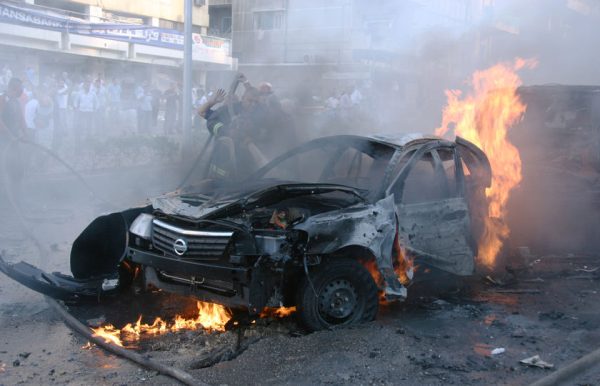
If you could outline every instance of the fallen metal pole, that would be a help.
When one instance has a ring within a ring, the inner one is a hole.
[[[63,319],[65,324],[88,340],[114,354],[129,360],[148,369],[153,370],[170,377],[186,385],[195,386],[208,386],[208,384],[198,381],[191,375],[185,371],[150,360],[135,352],[105,341],[101,338],[93,335],[90,329],[73,316],[62,306],[58,302],[51,298],[45,297],[48,303]]]
[[[541,379],[530,385],[533,386],[545,386],[558,385],[572,380],[573,377],[581,375],[600,363],[600,348],[590,353],[564,367]]]

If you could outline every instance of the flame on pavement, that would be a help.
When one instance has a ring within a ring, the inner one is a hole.
[[[527,107],[517,94],[517,89],[522,83],[516,72],[524,68],[533,68],[538,64],[534,61],[517,58],[513,63],[501,63],[485,70],[475,72],[472,77],[473,92],[464,95],[458,90],[446,90],[448,102],[444,109],[441,127],[436,130],[437,135],[444,135],[454,127],[454,133],[479,146],[488,156],[492,170],[492,184],[485,192],[489,205],[489,214],[485,220],[483,235],[479,241],[478,261],[488,268],[493,268],[498,254],[510,231],[505,221],[507,202],[511,192],[522,180],[520,154],[516,147],[507,140],[508,129],[520,120]]]
[[[263,318],[284,318],[290,315],[295,312],[296,312],[296,308],[295,306],[291,307],[282,307],[284,306],[276,308],[272,307],[265,307],[258,317]]]
[[[121,330],[110,324],[97,328],[92,328],[93,336],[103,338],[105,342],[114,344],[123,347],[123,342],[136,342],[144,335],[160,335],[169,332],[175,332],[183,330],[192,330],[203,329],[209,331],[225,331],[225,326],[231,318],[231,314],[224,306],[216,304],[197,301],[198,313],[198,317],[191,319],[186,319],[177,314],[172,323],[168,323],[160,318],[156,318],[152,324],[148,324],[142,323],[142,315],[134,324],[128,323]]]

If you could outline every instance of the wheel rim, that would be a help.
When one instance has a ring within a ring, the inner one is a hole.
[[[339,324],[350,318],[356,311],[358,303],[358,298],[356,290],[352,283],[344,279],[337,279],[326,284],[320,294],[319,299],[319,314],[327,321],[333,324]]]

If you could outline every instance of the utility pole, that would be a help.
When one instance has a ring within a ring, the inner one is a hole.
[[[191,123],[192,75],[192,9],[193,11],[192,0],[184,0],[184,52],[183,75],[183,92],[182,115],[183,130],[185,142],[184,143],[184,147],[191,142]]]

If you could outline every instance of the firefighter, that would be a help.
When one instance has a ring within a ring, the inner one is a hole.
[[[266,163],[266,159],[254,143],[264,115],[260,105],[260,92],[252,86],[243,74],[239,74],[233,82],[228,93],[221,89],[217,90],[207,102],[199,108],[198,114],[205,119],[210,135],[214,137],[216,141],[209,167],[209,178],[226,178],[247,175]],[[235,100],[235,92],[239,84],[243,83],[245,90],[240,102]],[[227,102],[214,110],[213,107],[223,102]]]

